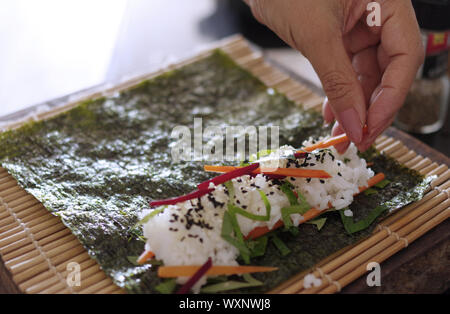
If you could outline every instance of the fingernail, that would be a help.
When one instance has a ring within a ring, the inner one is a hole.
[[[350,140],[356,144],[360,143],[362,140],[362,128],[360,118],[358,112],[354,108],[350,108],[342,112],[338,113],[339,119],[338,119],[342,127],[345,131]]]

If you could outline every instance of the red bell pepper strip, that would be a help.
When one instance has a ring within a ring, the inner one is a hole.
[[[211,182],[215,185],[217,185],[222,184],[235,178],[250,174],[256,169],[259,167],[259,163],[255,163],[248,166],[236,169],[214,178],[206,181],[199,184],[198,187],[199,190],[208,189]]]
[[[169,199],[154,201],[150,202],[150,206],[152,207],[156,207],[164,205],[174,205],[178,203],[194,199],[199,198],[214,191],[214,189],[204,189],[202,190],[197,190],[188,194],[182,196]]]

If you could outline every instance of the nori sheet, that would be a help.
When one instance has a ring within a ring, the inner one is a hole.
[[[111,276],[116,284],[132,293],[154,293],[154,288],[160,281],[151,265],[134,266],[127,257],[139,255],[143,251],[142,230],[134,228],[140,212],[147,207],[149,200],[176,196],[193,190],[197,184],[211,176],[203,171],[201,162],[172,162],[170,145],[172,128],[179,125],[186,125],[192,130],[194,117],[203,117],[203,128],[213,125],[255,125],[280,125],[280,143],[299,147],[304,139],[328,134],[330,129],[323,126],[323,121],[319,113],[301,109],[283,95],[270,90],[256,78],[238,66],[222,52],[216,50],[211,56],[144,82],[113,97],[95,99],[84,103],[69,111],[45,121],[30,123],[18,129],[0,134],[0,164],[9,171],[23,188],[37,198],[51,212],[61,218],[63,222],[78,238],[92,258],[96,259],[107,275]],[[310,267],[332,253],[369,235],[371,228],[350,236],[345,232],[338,212],[327,213],[327,223],[319,233],[313,225],[303,224],[297,237],[285,232],[278,234],[293,252],[288,256],[282,258],[271,243],[264,257],[253,259],[253,263],[259,265],[275,265],[281,268],[277,272],[254,275],[265,282],[264,286],[238,292],[265,292],[297,273]],[[402,196],[397,207],[421,198],[425,181],[416,173],[399,166],[389,158],[379,155],[374,157],[376,172],[382,171],[393,182],[381,192],[371,196],[359,195],[351,206],[356,218],[364,216],[377,205],[396,196]]]

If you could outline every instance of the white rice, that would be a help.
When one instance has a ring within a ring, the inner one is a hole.
[[[312,287],[317,287],[321,286],[322,282],[323,281],[319,278],[317,278],[313,275],[315,274],[309,274],[304,277],[303,285],[305,289],[308,289]]]
[[[147,240],[146,249],[154,252],[157,259],[162,260],[165,265],[203,265],[210,256],[214,265],[237,265],[238,249],[227,242],[221,237],[221,232],[224,212],[228,209],[229,194],[224,185],[217,185],[212,193],[191,201],[184,202],[169,206],[161,213],[149,220],[144,226],[144,236]],[[321,210],[328,209],[330,204],[337,209],[345,208],[352,203],[354,194],[359,193],[358,186],[367,186],[368,179],[373,176],[373,171],[367,168],[365,160],[358,157],[356,147],[352,144],[344,155],[339,155],[334,148],[316,151],[309,155],[309,160],[300,159],[299,163],[308,163],[307,169],[319,169],[327,171],[333,178],[326,179],[287,178],[293,185],[298,193],[303,195],[311,206]],[[250,231],[259,226],[267,226],[270,230],[281,218],[281,209],[289,205],[287,197],[273,181],[262,175],[258,175],[253,178],[247,175],[232,180],[235,194],[234,204],[256,215],[266,215],[266,208],[259,191],[264,191],[271,205],[271,213],[269,221],[257,221],[238,215],[237,219],[241,230],[245,237]],[[302,216],[294,213],[291,217],[295,227],[303,220]],[[285,146],[281,148],[283,156],[295,152],[293,147]],[[294,163],[288,164],[286,160],[281,160],[279,167],[297,167]],[[184,282],[186,278],[180,278],[179,283]],[[202,285],[198,283],[196,291]],[[261,167],[266,161],[261,160]],[[272,154],[267,159],[273,158]]]

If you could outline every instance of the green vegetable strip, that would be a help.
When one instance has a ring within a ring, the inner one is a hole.
[[[251,253],[251,258],[257,257],[264,256],[264,255],[266,251],[268,241],[268,237],[266,235],[255,240],[247,241],[247,247],[250,249]]]
[[[384,205],[379,205],[371,211],[369,215],[365,218],[357,222],[354,222],[352,217],[345,216],[344,212],[349,208],[347,208],[341,209],[340,212],[341,218],[344,225],[346,231],[350,234],[352,234],[365,229],[369,227],[375,219],[385,211],[389,208],[388,207]]]
[[[282,192],[286,195],[291,205],[298,205],[298,200],[292,190],[293,186],[290,183],[286,182],[281,186],[281,188]]]
[[[306,222],[306,223],[311,224],[317,225],[316,226],[319,232],[322,229],[325,224],[325,223],[327,219],[326,217],[323,218],[321,218],[315,219],[311,221]]]
[[[250,251],[245,244],[242,233],[239,228],[234,211],[226,211],[224,214],[221,235],[223,239],[238,249],[245,263],[250,264]]]
[[[155,290],[161,293],[162,294],[169,294],[173,293],[176,287],[176,279],[170,279],[161,283],[155,287]]]
[[[234,290],[243,288],[247,288],[259,286],[263,285],[263,283],[255,279],[249,274],[244,274],[243,277],[246,281],[245,282],[235,281],[228,281],[207,286],[201,289],[201,293],[216,293]]]
[[[367,196],[373,195],[378,193],[378,191],[372,188],[370,188],[366,190],[365,189],[364,194]]]
[[[260,194],[266,207],[266,215],[259,215],[253,214],[237,206],[230,204],[228,206],[229,210],[236,214],[239,214],[245,217],[255,221],[268,221],[270,220],[271,208],[270,204],[264,192],[260,191],[259,192]]]
[[[382,189],[386,187],[390,182],[391,184],[391,181],[387,179],[385,179],[380,182],[376,184],[375,183],[375,187]]]
[[[234,186],[232,181],[231,180],[224,183],[224,184],[227,189],[229,194],[230,202],[234,202],[234,194],[235,196],[234,190]]]
[[[278,236],[274,235],[273,234],[272,239],[271,237],[272,241],[276,247],[280,252],[282,256],[285,256],[291,253],[291,251],[286,245]]]
[[[146,223],[152,218],[161,213],[168,207],[166,205],[152,211],[152,212],[147,215],[134,226],[136,227],[142,225]]]

